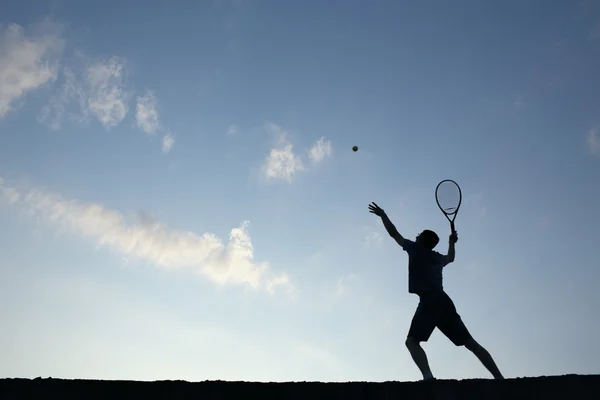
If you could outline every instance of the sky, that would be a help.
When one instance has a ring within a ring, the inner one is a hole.
[[[412,239],[425,228],[440,234],[439,252],[446,253],[449,224],[435,203],[434,188],[442,179],[455,179],[464,195],[457,219],[456,261],[444,269],[444,286],[475,339],[489,351],[506,377],[600,373],[599,267],[600,219],[600,4],[592,1],[371,1],[287,2],[270,0],[148,1],[3,0],[0,23],[0,376],[144,380],[353,381],[413,381],[422,379],[404,344],[419,297],[408,293],[407,255],[387,234],[379,218],[367,211],[373,200],[385,210],[403,236]],[[435,377],[442,379],[492,378],[471,352],[454,345],[437,330],[424,346]]]

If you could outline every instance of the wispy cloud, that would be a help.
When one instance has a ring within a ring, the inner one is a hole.
[[[5,26],[0,25],[0,118],[5,117],[15,106],[15,102],[24,97],[27,93],[55,80],[58,72],[59,58],[64,46],[64,40],[60,38],[58,26],[50,24],[40,26],[42,33],[29,36],[25,35],[23,27],[15,24]]]
[[[268,180],[277,180],[284,181],[288,183],[292,183],[294,175],[298,172],[304,170],[304,165],[300,157],[295,155],[292,144],[288,142],[289,134],[279,126],[271,122],[267,122],[266,126],[268,130],[275,134],[278,143],[276,147],[272,149],[269,154],[265,159],[263,169]]]
[[[153,135],[158,132],[164,132],[165,130],[160,121],[158,109],[158,100],[155,94],[151,91],[147,90],[144,95],[138,96],[136,100],[136,123],[139,129],[149,135]],[[165,153],[170,153],[175,142],[175,137],[171,132],[164,134],[162,141],[162,151]]]
[[[271,134],[275,136],[276,141],[280,144],[285,143],[289,141],[289,133],[280,126],[270,121],[266,121],[268,122],[265,122],[265,126],[266,130],[270,132]]]
[[[204,276],[217,285],[244,285],[257,290],[261,289],[273,294],[280,288],[292,293],[293,287],[288,276],[283,273],[277,275],[271,272],[269,262],[255,262],[254,249],[248,231],[248,222],[244,222],[238,227],[231,230],[228,244],[224,245],[220,239],[211,233],[200,234],[176,229],[161,223],[145,213],[139,213],[130,221],[117,211],[96,203],[87,203],[73,199],[66,199],[57,193],[37,188],[24,190],[1,185],[0,195],[5,202],[21,209],[34,217],[38,217],[59,228],[95,241],[98,246],[105,246],[124,257],[132,257],[147,261],[157,267],[169,270],[187,268]]]
[[[144,95],[137,97],[136,112],[136,122],[138,127],[144,132],[150,135],[154,134],[160,127],[159,116],[157,109],[157,99],[153,92],[148,90]]]
[[[48,105],[44,107],[38,117],[39,121],[54,129],[59,129],[65,114],[78,121],[87,121],[91,115],[107,128],[112,128],[121,122],[126,116],[129,110],[128,102],[130,95],[125,80],[126,65],[124,60],[118,57],[112,57],[107,59],[88,64],[87,68],[77,73],[75,69],[67,67],[62,70],[62,85],[51,98]],[[70,107],[73,102],[79,110],[79,114]]]
[[[370,249],[379,248],[383,247],[384,243],[384,239],[381,232],[385,229],[381,220],[379,218],[375,220],[374,225],[368,225],[362,226],[361,230],[363,239],[363,244],[366,248]]]
[[[173,134],[169,133],[170,134],[166,134],[163,138],[162,147],[162,151],[165,153],[169,153],[171,150],[175,142],[175,139]]]
[[[236,124],[232,124],[228,127],[227,132],[227,136],[234,136],[238,134],[239,132],[239,128]]]
[[[470,202],[471,210],[477,213],[477,217],[485,217],[487,214],[487,207],[483,193],[479,192],[469,197],[465,198],[465,202]]]
[[[61,128],[63,118],[67,117],[72,120],[79,122],[84,122],[87,118],[87,95],[81,84],[79,83],[75,74],[71,69],[65,67],[60,74],[63,80],[62,85],[51,97],[48,104],[42,108],[37,118],[38,122],[43,124],[56,131]],[[75,103],[78,112],[69,109],[70,103]]]
[[[587,139],[587,145],[590,152],[595,155],[600,154],[600,138],[599,129],[597,128],[593,128],[588,132]]]
[[[348,284],[357,280],[358,280],[359,276],[354,273],[350,273],[344,276],[343,276],[338,279],[335,294],[338,298],[342,296],[347,292]]]
[[[370,230],[366,232],[364,239],[364,243],[365,247],[370,248],[379,248],[383,246],[383,236],[378,232],[371,230]]]
[[[316,141],[309,151],[309,157],[311,161],[315,164],[319,163],[326,157],[330,156],[332,152],[332,145],[331,141],[327,140],[323,137],[322,137]]]
[[[9,204],[10,205],[14,204],[18,201],[20,200],[20,194],[13,188],[4,186],[4,180],[1,176],[0,179],[0,200],[5,202]]]
[[[122,121],[128,113],[129,107],[127,103],[129,97],[124,81],[124,60],[118,57],[111,57],[110,59],[98,62],[90,66],[87,71],[87,82],[89,89],[88,107],[91,112],[105,127],[110,128],[116,125]]]
[[[65,117],[76,122],[86,122],[93,118],[97,119],[105,128],[110,129],[123,121],[129,112],[129,102],[132,98],[133,91],[126,82],[127,73],[127,62],[122,58],[115,56],[95,62],[89,62],[85,56],[81,55],[85,68],[76,68],[72,66],[62,68],[60,76],[60,86],[51,97],[48,104],[42,109],[38,116],[38,121],[55,130],[60,128]],[[162,151],[167,154],[172,150],[175,140],[175,136],[164,128],[160,120],[158,109],[158,100],[154,92],[148,90],[135,98],[135,119],[137,127],[145,133],[151,136],[159,132],[163,132],[162,145]]]

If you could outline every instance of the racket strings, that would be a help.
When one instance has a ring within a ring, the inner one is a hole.
[[[451,182],[444,182],[437,188],[436,195],[437,200],[440,207],[444,213],[448,214],[452,214],[456,213],[460,204],[461,199],[460,190],[455,183]]]

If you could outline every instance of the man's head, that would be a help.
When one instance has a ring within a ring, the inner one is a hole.
[[[430,230],[425,230],[419,234],[416,238],[416,243],[421,245],[424,247],[432,250],[438,244],[439,240],[439,239],[438,235],[434,232]]]

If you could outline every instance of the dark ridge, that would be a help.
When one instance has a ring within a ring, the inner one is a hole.
[[[184,381],[156,381],[152,382],[132,381],[72,380],[47,378],[23,379],[0,379],[0,400],[35,399],[59,399],[63,400],[78,399],[142,399],[146,400],[153,399],[236,400],[244,399],[277,400],[326,400],[414,399],[419,400],[499,400],[537,399],[550,400],[600,399],[600,375],[565,375],[559,376],[507,379],[503,381],[487,379],[453,380],[441,380],[430,382],[356,382],[338,383],[304,382],[269,383],[218,381],[190,382]]]

